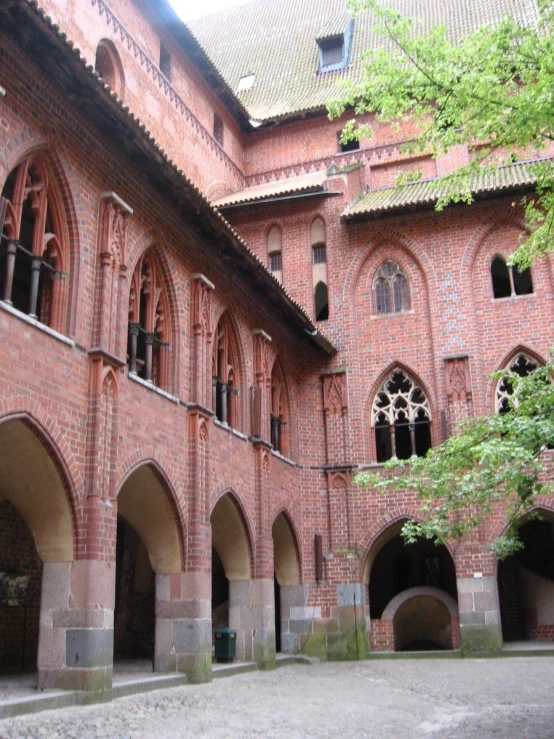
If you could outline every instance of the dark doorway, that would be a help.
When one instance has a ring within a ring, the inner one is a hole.
[[[274,576],[274,600],[275,618],[276,652],[278,653],[282,652],[281,647],[281,599],[280,586],[277,579],[276,574]]]
[[[229,626],[229,582],[226,576],[223,564],[215,548],[212,546],[212,630]]]

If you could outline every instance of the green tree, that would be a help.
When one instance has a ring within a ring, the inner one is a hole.
[[[387,0],[349,0],[352,12],[371,11],[373,28],[384,37],[380,46],[364,54],[364,79],[346,84],[343,98],[328,104],[331,119],[353,110],[355,115],[344,128],[343,140],[372,136],[372,125],[358,122],[360,117],[401,127],[404,122],[416,122],[419,134],[403,147],[406,152],[429,152],[438,157],[457,145],[467,145],[473,155],[472,163],[438,182],[438,211],[453,202],[471,203],[471,182],[478,173],[491,172],[501,164],[542,155],[554,138],[554,4],[549,0],[537,0],[536,15],[524,23],[507,17],[452,44],[442,26],[419,35],[417,21],[398,14]],[[550,362],[527,377],[508,376],[514,390],[508,412],[469,420],[456,430],[456,434],[422,458],[387,462],[384,473],[359,473],[356,483],[385,492],[392,489],[411,490],[419,496],[425,518],[423,524],[411,523],[404,526],[404,536],[410,541],[421,535],[440,542],[468,536],[501,507],[506,513],[507,531],[492,547],[500,557],[518,550],[517,523],[534,505],[539,495],[551,492],[548,469],[554,437],[554,364]],[[536,192],[523,202],[531,234],[511,259],[521,270],[554,249],[554,163],[548,159],[532,164],[537,181]]]
[[[345,126],[343,140],[372,136],[372,125],[359,123],[356,117],[371,113],[375,120],[399,126],[407,120],[417,123],[419,134],[403,147],[407,152],[430,152],[436,157],[459,145],[468,145],[473,153],[472,163],[440,181],[437,209],[441,210],[450,202],[471,202],[471,180],[478,173],[491,172],[500,164],[540,155],[554,139],[554,5],[551,0],[537,0],[535,15],[524,22],[505,17],[494,27],[486,26],[452,44],[444,27],[431,28],[425,35],[418,34],[418,22],[391,9],[392,2],[374,0],[348,0],[352,13],[370,11],[372,31],[382,36],[381,44],[363,56],[363,80],[346,82],[343,96],[327,105],[332,119],[352,110],[355,115]],[[513,256],[512,262],[524,270],[535,258],[554,250],[554,164],[549,160],[532,165],[537,179],[536,193],[525,201],[526,215],[532,234]]]

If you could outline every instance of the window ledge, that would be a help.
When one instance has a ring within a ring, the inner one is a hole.
[[[271,450],[271,454],[275,457],[288,464],[291,466],[296,467],[296,463],[292,460],[291,459],[284,456],[279,452],[274,450]]]
[[[39,330],[64,344],[73,348],[75,347],[75,341],[44,324],[15,308],[10,304],[0,300],[0,308],[4,311]]]
[[[243,440],[248,441],[248,435],[241,432],[231,427],[227,423],[223,423],[214,416],[213,421],[214,425],[231,434]]]
[[[508,302],[524,299],[529,299],[538,297],[536,293],[528,293],[530,294],[518,295],[514,294],[512,295],[500,298],[491,298],[491,303],[496,304],[494,303]]]
[[[133,373],[128,372],[127,377],[132,381],[161,396],[174,403],[179,404],[179,398],[159,388],[152,383],[144,380]]]
[[[374,320],[387,319],[393,317],[398,317],[411,315],[415,314],[415,310],[413,308],[405,311],[400,311],[387,313],[377,314],[373,314],[370,316],[370,320]]]

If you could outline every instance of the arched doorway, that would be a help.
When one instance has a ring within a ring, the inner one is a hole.
[[[182,554],[180,533],[167,484],[159,470],[152,464],[146,463],[134,470],[123,484],[118,496],[117,542],[116,547],[116,585],[114,623],[114,660],[119,661],[139,660],[157,669],[164,669],[165,661],[159,659],[163,645],[157,642],[156,601],[160,599],[158,591],[170,574],[182,572]]]
[[[212,544],[213,551],[212,564],[212,623],[214,628],[219,624],[228,625],[237,632],[237,659],[250,661],[254,653],[253,636],[253,629],[247,627],[251,617],[251,550],[247,529],[242,513],[234,496],[229,493],[222,496],[217,502],[211,514]],[[224,599],[226,595],[229,601],[226,609]]]
[[[51,572],[58,567],[57,576],[60,589],[70,584],[60,581],[65,576],[70,577],[70,570],[59,571],[59,563],[66,563],[69,569],[74,558],[73,516],[68,495],[68,485],[51,449],[37,428],[27,419],[15,418],[0,423],[0,443],[2,450],[0,457],[0,671],[13,673],[42,669],[40,644],[47,641],[53,629],[46,614],[40,626],[41,599],[44,581],[51,580]],[[55,602],[55,594],[50,593],[48,600]],[[56,657],[66,659],[61,653]]]
[[[299,651],[298,634],[290,632],[291,610],[300,581],[300,566],[297,543],[291,523],[285,513],[281,512],[276,518],[273,524],[272,533],[274,552],[274,571],[275,621],[276,652],[293,653]]]
[[[533,640],[554,641],[554,517],[551,512],[540,511],[540,518],[523,522],[519,530],[519,535],[523,544],[523,549],[514,555],[498,563],[498,585],[503,641]]]
[[[456,611],[453,622],[450,612],[441,601],[440,594],[451,599],[455,604],[457,597],[455,565],[446,546],[438,546],[429,540],[421,539],[413,544],[405,544],[400,532],[405,520],[400,520],[384,531],[375,543],[366,563],[366,580],[369,584],[369,608],[370,612],[372,648],[378,650],[410,650],[418,651],[450,648],[459,646],[459,631]],[[415,589],[426,591],[413,596]],[[395,603],[395,610],[392,616],[390,606]]]

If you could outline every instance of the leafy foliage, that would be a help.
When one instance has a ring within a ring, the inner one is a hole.
[[[550,362],[527,377],[508,371],[497,373],[496,378],[507,378],[513,388],[507,412],[469,420],[460,426],[458,434],[451,437],[441,445],[430,450],[425,457],[413,457],[406,461],[392,459],[384,465],[390,474],[363,472],[356,476],[356,484],[383,492],[391,490],[409,490],[415,492],[422,502],[422,509],[425,519],[422,523],[412,522],[404,526],[403,534],[409,543],[421,536],[443,543],[450,539],[470,536],[501,506],[506,509],[507,530],[492,546],[497,556],[504,557],[520,548],[517,532],[518,521],[536,504],[537,496],[552,492],[552,484],[546,482],[549,463],[553,459],[554,431],[554,363]]]
[[[485,26],[453,45],[444,27],[432,28],[427,35],[418,35],[418,22],[391,9],[387,0],[348,0],[352,13],[370,10],[372,27],[383,35],[381,47],[364,54],[364,76],[361,82],[346,82],[344,97],[328,105],[330,118],[335,118],[353,109],[356,116],[372,114],[376,122],[391,122],[397,129],[404,122],[415,123],[418,133],[403,148],[408,152],[430,152],[436,157],[460,145],[470,146],[471,163],[440,181],[437,206],[439,210],[453,202],[471,202],[470,177],[477,172],[493,171],[501,164],[540,156],[554,137],[554,4],[549,0],[537,0],[536,15],[523,21],[505,17],[495,27]],[[536,195],[525,201],[525,212],[532,234],[511,259],[523,270],[536,258],[554,250],[554,163],[547,160],[533,165],[537,179]],[[343,141],[373,135],[372,126],[353,119],[347,123],[342,136]]]

